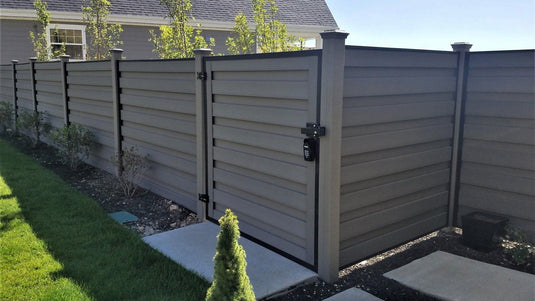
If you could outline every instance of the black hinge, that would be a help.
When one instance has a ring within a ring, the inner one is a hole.
[[[198,72],[197,75],[197,79],[204,80],[208,79],[207,78],[207,72]]]
[[[200,201],[204,203],[209,203],[209,198],[208,194],[200,194],[198,195],[199,201]]]
[[[308,137],[313,138],[317,138],[321,136],[325,136],[325,127],[321,127],[319,123],[306,123],[306,127],[305,128],[301,128],[301,133],[304,134]]]

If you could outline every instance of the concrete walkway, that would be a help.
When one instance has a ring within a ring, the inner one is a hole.
[[[533,275],[489,264],[444,252],[438,251],[419,259],[399,268],[384,274],[384,276],[397,281],[416,290],[443,300],[484,300],[488,301],[517,300],[535,300],[535,276]]]
[[[323,300],[325,301],[379,301],[383,300],[355,287],[348,289],[330,297],[326,299]]]
[[[219,232],[219,227],[215,224],[208,222],[197,224],[150,236],[144,238],[145,242],[184,267],[195,272],[209,281],[213,281],[213,258],[215,254],[217,238],[216,237]],[[257,299],[261,299],[287,289],[298,284],[315,279],[317,274],[290,260],[255,243],[244,238],[240,238],[239,242],[244,248],[247,258],[247,272]]]

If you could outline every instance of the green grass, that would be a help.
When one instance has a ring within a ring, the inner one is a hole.
[[[203,300],[209,283],[149,247],[134,233],[110,219],[96,202],[71,188],[56,175],[42,167],[32,159],[18,152],[4,141],[0,140],[0,300]]]

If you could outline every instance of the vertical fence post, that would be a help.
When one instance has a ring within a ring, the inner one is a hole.
[[[37,95],[36,91],[35,68],[35,63],[38,59],[36,57],[32,57],[28,60],[30,60],[30,75],[31,87],[32,99],[33,111],[37,113]]]
[[[113,115],[114,144],[115,154],[120,156],[122,149],[121,121],[120,89],[120,85],[119,62],[121,59],[123,51],[122,49],[110,49],[111,57],[111,65],[112,83],[112,87]],[[115,171],[117,176],[119,176],[121,172],[122,168],[121,160],[119,160],[119,166],[117,166]]]
[[[16,65],[18,62],[18,60],[12,60],[11,63],[12,67],[12,71],[13,97],[13,107],[14,113],[13,111],[14,116],[13,117],[13,128],[16,132],[16,127],[18,114],[17,93],[17,79],[16,72],[17,74]]]
[[[326,136],[320,138],[319,173],[318,208],[318,273],[321,278],[329,282],[337,281],[339,268],[340,208],[341,145],[342,116],[345,54],[345,43],[348,33],[339,31],[328,31],[321,33],[323,44],[321,71],[321,92],[320,121],[321,125],[326,127]]]
[[[64,114],[64,124],[68,126],[70,123],[69,117],[68,98],[67,72],[67,64],[70,60],[70,56],[68,55],[61,55],[60,58],[61,77],[62,91],[63,112]]]
[[[203,58],[212,54],[212,49],[194,49],[195,59],[195,86],[196,116],[196,153],[197,191],[198,195],[202,195],[207,194],[207,164],[206,135],[207,120],[206,119],[206,78],[204,75],[206,71],[205,63]],[[200,220],[206,220],[206,208],[207,204],[203,202],[199,199],[197,202],[197,215]]]
[[[451,166],[448,213],[448,227],[453,227],[455,223],[456,210],[458,201],[460,180],[460,175],[462,160],[462,143],[464,128],[465,98],[466,84],[468,72],[468,53],[472,45],[467,43],[455,43],[451,45],[454,52],[458,52],[457,92],[456,90],[453,140]]]

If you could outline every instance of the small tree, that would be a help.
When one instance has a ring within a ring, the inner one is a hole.
[[[54,143],[58,146],[63,159],[64,163],[68,164],[70,168],[74,170],[78,167],[80,160],[89,156],[89,153],[94,143],[94,136],[92,132],[80,125],[73,123],[72,124],[64,126],[52,132],[51,137]]]
[[[254,33],[249,27],[248,22],[246,17],[243,13],[239,13],[235,18],[236,23],[233,28],[233,37],[229,37],[226,41],[226,45],[228,46],[228,50],[231,55],[244,54],[254,53],[255,40]]]
[[[2,127],[2,132],[5,134],[8,128],[11,128],[12,126],[13,119],[14,115],[14,111],[13,106],[11,103],[7,102],[0,102],[0,119]]]
[[[40,0],[35,0],[33,4],[36,14],[35,32],[30,31],[29,34],[30,39],[33,45],[33,49],[36,55],[38,61],[48,61],[49,57],[56,58],[65,53],[65,47],[64,43],[59,49],[54,49],[50,46],[47,33],[48,27],[50,23],[50,14],[47,9],[48,7],[47,3]]]
[[[107,20],[111,6],[110,2],[107,0],[89,0],[89,6],[82,7],[83,19],[86,24],[86,31],[90,39],[90,45],[88,48],[88,58],[91,59],[98,60],[109,59],[110,55],[109,50],[123,44],[120,40],[120,33],[123,31],[121,25],[117,24],[109,24]]]
[[[22,129],[27,131],[28,135],[33,147],[36,148],[41,141],[42,134],[46,133],[50,130],[50,125],[46,122],[45,117],[46,112],[42,112],[25,110],[20,113],[17,120],[17,126]]]
[[[225,215],[219,219],[220,227],[220,232],[217,237],[218,238],[214,260],[215,264],[214,269],[214,279],[210,288],[208,289],[206,299],[208,301],[232,301],[236,300],[245,301],[255,300],[255,296],[253,290],[246,272],[246,255],[244,249],[237,241],[240,236],[237,218],[230,209],[226,209]]]
[[[137,183],[149,167],[149,163],[147,157],[140,154],[135,146],[123,150],[120,154],[116,154],[112,159],[113,164],[121,169],[120,173],[117,177],[118,183],[126,197],[132,197],[135,193],[138,187]]]
[[[242,13],[236,16],[236,22],[233,30],[234,36],[227,39],[226,44],[229,46],[228,51],[232,54],[245,54],[254,52],[253,43],[251,44],[251,39],[255,39],[259,52],[266,53],[270,52],[293,51],[303,49],[303,39],[299,40],[295,37],[288,34],[286,26],[284,23],[276,19],[278,8],[274,0],[252,0],[253,10],[253,17],[255,25],[255,31],[249,30],[247,19]],[[295,43],[300,41],[299,45]]]
[[[168,12],[167,17],[170,21],[169,25],[163,25],[159,27],[160,32],[157,34],[152,30],[149,31],[151,37],[149,41],[153,42],[155,47],[153,51],[159,54],[160,58],[164,59],[177,58],[186,58],[194,56],[193,49],[200,48],[213,47],[215,44],[213,37],[207,42],[202,35],[202,30],[199,29],[195,30],[189,23],[190,18],[188,15],[192,5],[190,0],[160,0],[160,3],[166,7]],[[195,20],[192,16],[190,20]]]

